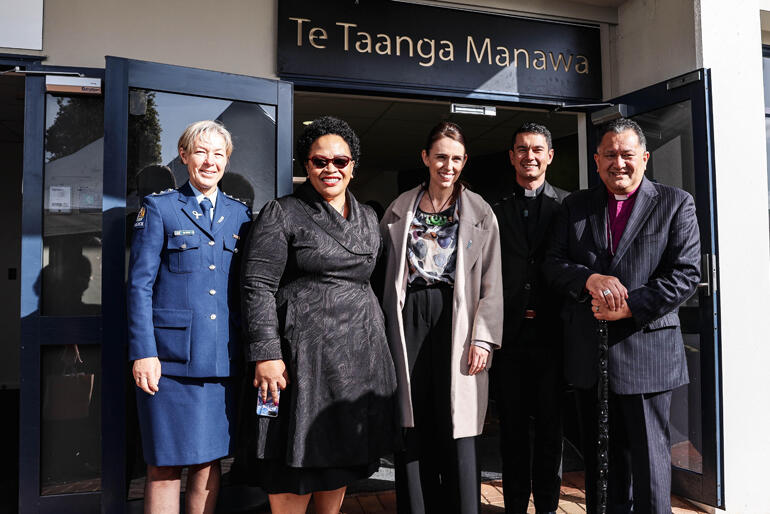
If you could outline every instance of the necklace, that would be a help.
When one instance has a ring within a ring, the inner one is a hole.
[[[426,189],[431,205],[433,209],[433,214],[435,214],[439,213],[443,211],[447,204],[452,198],[453,195],[451,193],[449,196],[441,205],[438,209],[437,207],[436,209],[434,200],[430,192],[429,188]]]

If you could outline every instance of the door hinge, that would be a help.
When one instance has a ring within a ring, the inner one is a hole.
[[[627,117],[627,104],[616,104],[596,111],[591,113],[591,121],[594,126],[598,126],[616,119]]]
[[[696,70],[696,71],[677,77],[666,82],[666,89],[669,90],[684,86],[688,84],[702,80],[702,70]]]

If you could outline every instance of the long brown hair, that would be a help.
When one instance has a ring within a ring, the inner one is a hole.
[[[460,126],[450,121],[441,121],[430,130],[424,148],[426,154],[430,154],[430,151],[435,142],[444,137],[449,138],[458,142],[466,149],[465,136]],[[450,203],[454,203],[463,187],[469,189],[469,184],[465,181],[458,178],[453,187],[453,191]],[[427,190],[430,178],[422,184],[423,189]]]

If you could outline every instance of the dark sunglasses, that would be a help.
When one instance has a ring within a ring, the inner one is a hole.
[[[323,169],[327,167],[330,161],[336,169],[340,170],[346,168],[353,158],[345,156],[339,155],[332,158],[327,158],[320,156],[311,156],[308,160],[315,168],[319,169]]]

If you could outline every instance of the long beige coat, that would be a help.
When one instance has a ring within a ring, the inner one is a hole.
[[[498,349],[501,345],[503,321],[503,299],[500,244],[497,220],[491,208],[479,195],[465,189],[460,193],[458,211],[459,222],[455,284],[454,288],[450,392],[454,438],[476,436],[482,432],[488,401],[488,371],[492,358],[491,352],[485,369],[473,377],[468,374],[468,351],[473,340],[483,341]],[[402,314],[406,294],[407,280],[406,246],[409,227],[413,218],[420,191],[419,187],[401,194],[388,208],[380,224],[386,252],[386,267],[383,297],[383,309],[386,320],[386,330],[396,370],[401,424],[405,427],[414,427],[414,419],[411,402],[410,379],[407,363]]]

